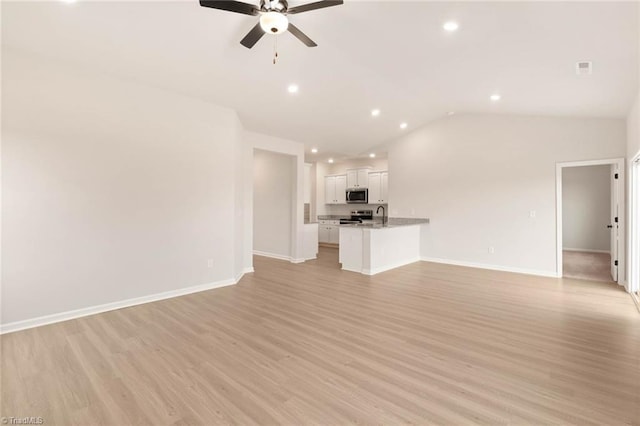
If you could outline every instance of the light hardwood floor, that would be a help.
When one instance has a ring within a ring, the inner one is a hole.
[[[318,424],[513,424],[640,425],[640,316],[629,296],[613,284],[564,279],[552,279],[420,262],[371,277],[338,270],[336,249],[322,249],[320,259],[299,265],[256,256],[254,274],[247,275],[238,285],[107,313],[2,336],[2,416],[42,416],[47,424],[288,424],[295,425]]]

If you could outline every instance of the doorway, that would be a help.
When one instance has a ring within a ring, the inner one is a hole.
[[[563,163],[557,165],[556,183],[557,187],[557,274],[561,277],[624,283],[624,216],[623,177],[624,159],[619,159]]]
[[[296,158],[290,155],[258,149],[253,150],[253,254],[256,255],[291,261],[294,257],[293,252],[295,234],[294,217],[296,182]]]

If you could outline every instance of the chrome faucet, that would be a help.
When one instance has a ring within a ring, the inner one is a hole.
[[[384,206],[381,205],[377,208],[376,213],[377,214],[378,214],[380,209],[384,210],[383,211],[382,218],[382,223],[383,225],[386,224],[387,220],[386,214],[386,210]]]

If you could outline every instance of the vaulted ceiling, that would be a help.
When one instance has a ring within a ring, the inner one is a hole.
[[[2,44],[67,62],[234,108],[248,129],[295,140],[328,154],[359,155],[414,128],[444,116],[450,111],[571,116],[625,117],[637,92],[638,42],[637,2],[371,2],[347,0],[344,5],[291,16],[290,20],[320,45],[309,49],[288,33],[277,37],[278,63],[272,64],[275,36],[265,35],[251,51],[238,44],[258,18],[199,7],[198,1],[158,2],[92,2],[79,0],[75,3],[51,2],[2,3]],[[582,60],[593,61],[593,75],[576,76],[575,63]],[[451,19],[461,25],[456,32],[445,32],[443,24]],[[289,94],[286,87],[293,82],[299,86],[298,94]],[[494,92],[503,96],[497,103],[488,100]],[[371,109],[380,108],[381,115],[373,119]],[[406,121],[409,128],[401,131],[399,124]]]

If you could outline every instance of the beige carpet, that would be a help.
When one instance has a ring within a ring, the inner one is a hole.
[[[597,253],[570,251],[563,251],[563,276],[569,278],[573,278],[598,281],[613,281],[610,270],[610,254],[606,253]]]

